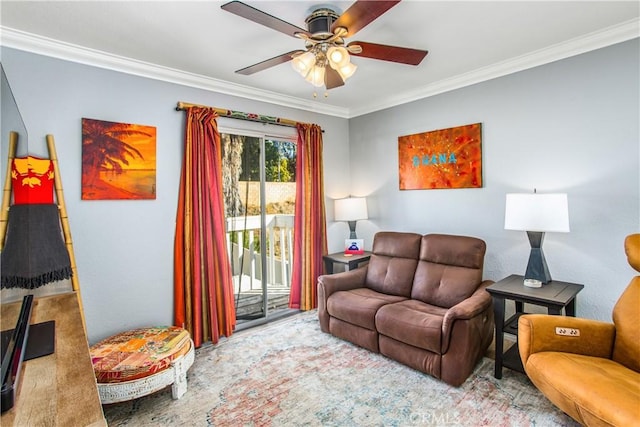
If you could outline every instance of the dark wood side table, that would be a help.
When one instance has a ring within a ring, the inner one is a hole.
[[[585,285],[553,280],[540,288],[531,288],[523,285],[524,276],[518,275],[512,275],[491,285],[486,288],[493,298],[495,321],[495,378],[501,379],[503,366],[524,373],[522,362],[519,354],[517,342],[518,322],[519,317],[523,314],[524,303],[547,307],[548,314],[561,315],[564,307],[566,315],[574,317],[576,312],[576,297]],[[507,352],[503,352],[504,342],[504,332],[516,336],[516,342]],[[513,300],[515,304],[515,314],[505,321],[505,300]]]
[[[333,274],[334,263],[336,263],[345,265],[346,271],[351,270],[358,267],[361,263],[369,261],[372,253],[368,251],[365,251],[364,254],[358,255],[347,256],[342,252],[327,255],[323,256],[326,274]]]

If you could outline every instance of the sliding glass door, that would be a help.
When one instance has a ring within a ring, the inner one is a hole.
[[[238,323],[267,317],[278,311],[287,309],[291,279],[294,216],[295,210],[295,176],[296,146],[293,141],[275,139],[262,136],[251,136],[234,133],[223,133],[221,137],[223,144],[223,188],[224,192],[228,250],[233,274],[236,310]]]

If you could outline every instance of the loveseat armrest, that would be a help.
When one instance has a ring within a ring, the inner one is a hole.
[[[467,320],[472,319],[479,315],[488,311],[492,314],[492,311],[487,309],[492,308],[492,298],[485,288],[495,282],[489,280],[485,280],[470,297],[448,309],[444,316],[442,326],[443,341],[442,345],[443,353],[447,351],[452,328],[456,320]]]
[[[571,353],[610,359],[612,354],[615,337],[615,326],[611,323],[588,319],[554,315],[536,314],[526,314],[519,317],[518,325],[518,343],[520,355],[525,367],[530,355],[540,352],[556,352]]]
[[[324,294],[327,298],[335,292],[365,287],[365,283],[367,268],[366,264],[365,266],[351,270],[339,273],[328,275],[322,275],[318,277],[318,286],[323,289]]]
[[[365,282],[368,265],[352,270],[330,275],[322,275],[318,277],[317,291],[318,299],[318,314],[322,332],[329,332],[329,315],[327,311],[327,300],[332,294],[339,291],[343,291],[365,287]]]

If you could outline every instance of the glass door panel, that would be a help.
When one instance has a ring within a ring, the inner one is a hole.
[[[278,310],[287,309],[290,288],[293,233],[293,217],[295,210],[295,143],[286,141],[275,141],[262,138],[222,133],[221,137],[223,145],[223,186],[227,232],[227,242],[233,276],[237,318],[239,323],[266,317]]]

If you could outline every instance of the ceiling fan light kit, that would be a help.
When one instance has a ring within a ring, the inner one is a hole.
[[[315,87],[325,86],[327,90],[341,86],[355,73],[357,66],[351,62],[351,55],[417,66],[427,54],[427,51],[365,42],[352,42],[345,45],[345,37],[351,36],[397,4],[399,0],[359,0],[354,3],[341,15],[328,8],[319,8],[306,17],[307,31],[239,1],[232,1],[221,6],[222,9],[270,28],[305,41],[305,50],[299,50],[287,53],[236,71],[241,74],[248,75],[291,60],[292,68]]]
[[[314,44],[303,54],[293,54],[292,63],[292,67],[309,82],[316,87],[320,87],[326,84],[325,79],[327,65],[337,72],[343,83],[354,74],[357,67],[350,62],[350,56],[346,48],[338,45],[323,42]]]
[[[331,46],[327,51],[327,57],[331,65],[334,69],[338,69],[347,65],[350,61],[350,57],[348,51],[344,47],[338,46]]]
[[[354,74],[357,68],[356,64],[351,63],[349,63],[337,69],[338,72],[343,79],[345,81]]]
[[[292,55],[293,58],[291,63],[293,68],[299,73],[305,77],[315,65],[316,61],[316,58],[313,52],[307,51],[307,52],[295,54]]]
[[[306,75],[305,79],[315,87],[319,87],[323,86],[325,77],[325,67],[315,66],[309,71],[310,72]]]

